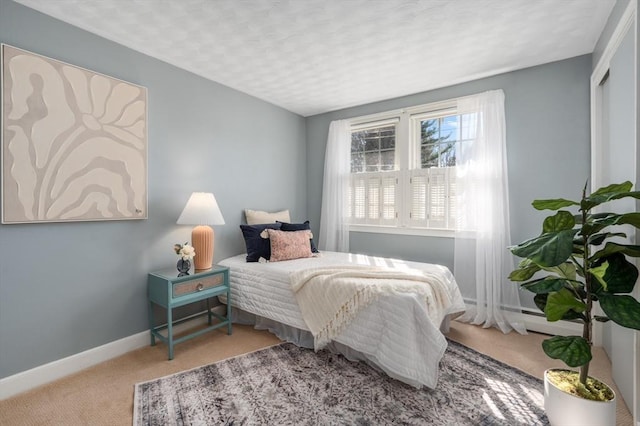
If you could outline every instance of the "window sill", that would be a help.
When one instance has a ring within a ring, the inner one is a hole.
[[[353,224],[349,225],[349,232],[379,233],[401,235],[422,236],[446,238],[455,238],[455,230],[443,229],[415,228],[407,227],[385,226],[364,225]]]

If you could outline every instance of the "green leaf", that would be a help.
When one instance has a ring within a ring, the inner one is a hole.
[[[639,275],[637,267],[626,259],[625,255],[621,253],[616,253],[606,257],[598,259],[594,264],[598,269],[604,265],[608,265],[604,274],[598,280],[602,285],[605,291],[610,294],[621,293],[632,293]]]
[[[571,200],[563,199],[550,199],[546,200],[534,200],[532,203],[533,207],[538,210],[558,210],[565,207],[574,206],[579,206],[579,203]]]
[[[606,213],[604,216],[588,220],[583,229],[583,234],[593,234],[609,226],[622,225],[628,224],[640,229],[640,212],[633,212],[631,213],[620,214]]]
[[[636,191],[630,191],[633,186],[631,182],[627,181],[621,184],[613,184],[599,189],[584,199],[581,204],[582,210],[588,210],[596,206],[609,201],[629,197],[640,199],[640,192]]]
[[[605,187],[601,187],[591,194],[587,199],[592,197],[601,196],[606,196],[610,194],[618,194],[622,193],[629,192],[633,186],[633,185],[630,181],[626,181],[620,184],[612,184]]]
[[[561,360],[570,367],[577,367],[587,364],[592,358],[591,349],[589,344],[583,337],[577,336],[556,336],[542,342],[542,346],[545,353],[551,358]]]
[[[581,245],[575,245],[575,241],[574,243],[573,253],[573,257],[582,258],[583,258],[584,254],[583,246]],[[578,273],[580,273],[580,271],[578,268]]]
[[[544,312],[546,307],[547,302],[548,294],[536,294],[534,297],[534,302],[539,309]],[[574,320],[579,319],[583,321],[585,320],[584,315],[576,312],[572,310],[568,310],[565,314],[562,319],[565,320]]]
[[[534,301],[536,305],[540,310],[544,312],[547,302],[548,294],[536,294],[534,297]],[[578,313],[572,310],[568,310],[565,314],[562,319],[565,320],[574,320],[579,319],[584,321],[585,318],[583,314]]]
[[[589,244],[597,246],[602,244],[603,243],[604,243],[607,238],[620,237],[626,238],[626,234],[624,233],[610,233],[605,233],[597,234],[589,236]],[[574,240],[574,243],[576,243],[576,240]],[[584,241],[584,239],[581,240]]]
[[[610,319],[608,317],[604,316],[594,315],[594,319],[599,322],[603,322],[604,323],[610,321]]]
[[[539,309],[543,312],[544,312],[546,306],[548,295],[549,294],[545,294],[541,293],[540,294],[536,294],[534,297],[534,302]]]
[[[552,232],[546,233],[526,241],[516,246],[510,247],[511,252],[517,256],[530,259],[537,264],[544,267],[549,267],[556,266],[564,262],[571,256],[573,249],[573,238],[577,231],[576,229],[567,229],[557,232]]]
[[[549,294],[544,312],[548,321],[552,322],[562,319],[565,313],[571,310],[577,313],[585,312],[586,305],[581,301],[576,298],[572,292],[564,288],[556,292]]]
[[[594,223],[609,225],[621,225],[628,224],[632,225],[637,228],[640,228],[640,212],[629,212],[631,213],[615,214],[610,214],[606,217],[593,220]]]
[[[611,295],[603,294],[599,296],[600,307],[611,320],[624,327],[640,330],[640,303],[630,296],[626,295]]]
[[[550,278],[527,283],[521,284],[521,287],[527,290],[537,294],[542,294],[547,293],[556,292],[564,288],[565,283],[568,283],[563,279]]]
[[[546,218],[543,223],[543,233],[556,232],[564,230],[572,229],[575,225],[575,220],[573,214],[565,210],[561,210],[554,215]]]
[[[604,277],[607,270],[609,266],[608,262],[604,261],[601,265],[594,267],[589,270],[593,277],[595,277],[605,291],[607,291],[607,284],[604,280]]]
[[[640,245],[628,245],[608,242],[603,249],[600,250],[593,254],[590,259],[592,261],[609,256],[616,253],[622,253],[629,256],[634,257],[640,257]]]
[[[529,265],[515,270],[510,273],[509,278],[511,281],[520,282],[528,280],[537,272],[541,270],[539,266],[531,262]]]
[[[570,262],[566,262],[557,266],[551,267],[547,267],[541,268],[549,272],[555,273],[561,277],[565,278],[569,280],[576,280],[576,267],[574,263]]]

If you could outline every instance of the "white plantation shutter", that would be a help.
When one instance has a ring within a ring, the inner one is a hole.
[[[398,223],[397,216],[397,206],[398,200],[397,196],[398,172],[374,172],[372,173],[362,173],[352,174],[351,178],[350,199],[351,222],[355,224],[386,225],[395,225]]]
[[[351,179],[351,193],[353,194],[351,202],[354,222],[364,223],[366,207],[365,208],[366,192],[366,181],[364,177],[358,175],[354,175]]]
[[[367,222],[369,223],[376,224],[380,217],[380,196],[381,180],[379,176],[375,176],[367,178]]]
[[[452,229],[455,221],[455,167],[446,167],[444,168],[412,169],[409,180],[409,201],[410,205],[409,220],[409,225],[416,227],[425,227],[437,229]]]
[[[441,229],[446,228],[448,216],[446,198],[447,191],[446,172],[445,168],[429,168],[429,181],[427,193],[428,203],[428,222],[427,226],[431,228],[436,228]]]
[[[428,169],[418,169],[413,171],[410,180],[410,194],[409,198],[410,202],[410,223],[415,226],[426,226],[427,214],[427,198],[428,176]]]
[[[349,185],[349,187],[347,193],[347,216],[348,218],[352,218],[354,214],[353,206],[353,202],[354,192],[352,180],[350,180]]]
[[[396,196],[397,192],[398,178],[394,172],[393,176],[386,176],[381,178],[381,220],[386,223],[390,221],[395,224],[397,220],[397,214],[396,210],[397,200]]]

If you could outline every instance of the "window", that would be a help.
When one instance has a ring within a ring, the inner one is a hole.
[[[351,176],[349,196],[349,215],[353,223],[376,225],[396,225],[398,216],[396,209],[398,201],[396,188],[398,184],[396,140],[396,128],[399,120],[388,120],[362,126],[352,126],[351,149]]]
[[[374,120],[366,117],[352,121],[351,158],[351,175],[349,197],[349,215],[351,224],[403,228],[418,228],[440,230],[455,230],[456,210],[456,170],[457,160],[474,141],[476,114],[457,114],[454,101],[378,115]]]

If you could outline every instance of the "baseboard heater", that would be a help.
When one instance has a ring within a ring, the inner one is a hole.
[[[520,321],[524,323],[528,331],[541,333],[551,335],[582,335],[582,323],[575,321],[570,321],[562,320],[553,322],[549,322],[542,311],[526,307],[518,307],[503,305],[503,309],[511,312],[515,315],[520,317]],[[477,305],[476,300],[464,298],[464,301],[467,306],[473,306]]]

